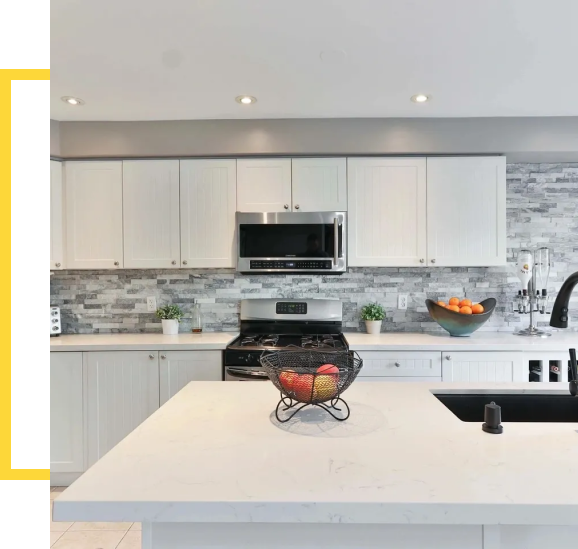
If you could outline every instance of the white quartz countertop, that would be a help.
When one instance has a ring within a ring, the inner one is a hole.
[[[507,351],[566,351],[570,348],[578,348],[578,332],[557,331],[551,337],[543,338],[534,338],[517,336],[511,333],[477,332],[468,337],[453,337],[445,334],[429,333],[383,333],[374,335],[363,333],[348,333],[344,334],[351,350],[360,351],[379,350],[406,351],[480,351],[484,350]]]
[[[351,419],[339,424],[314,407],[283,427],[272,416],[279,395],[270,383],[192,382],[136,429],[61,494],[54,504],[54,520],[74,521],[237,522],[324,522],[442,524],[511,524],[578,525],[578,424],[504,423],[503,435],[484,434],[479,423],[461,423],[431,392],[472,391],[501,392],[556,392],[546,384],[355,383],[343,394],[351,408]]]
[[[131,350],[222,350],[239,334],[235,332],[205,332],[201,334],[181,334],[175,335],[149,334],[94,334],[62,335],[50,339],[50,351],[98,351]]]

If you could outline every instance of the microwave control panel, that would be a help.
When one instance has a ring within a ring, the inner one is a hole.
[[[321,269],[331,269],[332,265],[332,260],[254,260],[250,260],[250,269],[285,269],[290,270],[301,269],[305,270],[314,269],[318,270]]]

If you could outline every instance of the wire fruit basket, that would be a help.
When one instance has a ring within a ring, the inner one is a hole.
[[[284,350],[261,356],[260,361],[269,378],[282,395],[275,412],[277,420],[282,423],[289,421],[294,415],[307,406],[316,406],[322,408],[338,421],[345,421],[350,415],[349,405],[341,398],[342,393],[348,388],[358,375],[363,363],[356,352],[316,350],[304,350],[298,348],[294,350]],[[280,417],[279,411],[286,412],[291,411],[287,418]]]

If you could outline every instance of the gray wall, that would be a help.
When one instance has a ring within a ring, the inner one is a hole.
[[[319,119],[233,120],[159,121],[127,122],[60,122],[60,146],[54,145],[51,150],[59,150],[63,158],[144,157],[275,155],[363,155],[440,154],[507,154],[509,162],[567,162],[578,161],[578,117],[527,117],[523,118],[463,118]]]
[[[50,157],[61,157],[60,134],[60,122],[55,120],[50,119]]]
[[[434,299],[466,296],[478,302],[492,295],[498,299],[497,311],[483,329],[494,331],[510,331],[527,326],[528,317],[512,313],[511,304],[519,286],[512,264],[501,268],[356,268],[341,276],[305,275],[246,276],[237,274],[232,270],[134,270],[108,271],[56,271],[51,278],[51,303],[61,307],[64,333],[123,332],[160,332],[161,325],[154,315],[146,312],[146,296],[156,296],[158,304],[177,303],[185,310],[186,316],[181,325],[181,331],[190,331],[190,307],[194,298],[200,299],[207,330],[238,330],[239,301],[243,298],[336,298],[343,302],[346,331],[363,329],[358,317],[360,306],[376,300],[385,305],[388,316],[382,327],[384,331],[443,331],[429,317],[424,304],[426,297]],[[508,259],[513,262],[516,251],[523,247],[550,246],[554,252],[554,262],[549,288],[554,293],[570,273],[578,270],[578,164],[507,164],[507,209]],[[578,332],[578,291],[569,305],[574,319],[571,329]],[[406,311],[397,311],[397,297],[400,292],[409,295],[409,305]],[[547,326],[549,317],[538,315],[539,325]]]

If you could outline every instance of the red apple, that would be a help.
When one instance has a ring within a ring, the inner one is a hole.
[[[285,391],[289,392],[293,390],[294,381],[298,376],[298,374],[292,370],[282,371],[279,375],[279,380],[281,385]]]
[[[327,363],[322,365],[317,369],[317,373],[320,374],[328,374],[335,378],[337,381],[339,377],[339,371],[338,367],[333,364],[331,364]]]
[[[311,401],[314,397],[314,392],[313,388],[314,382],[314,374],[300,374],[295,377],[293,381],[293,385],[292,390],[296,400],[306,403]]]

